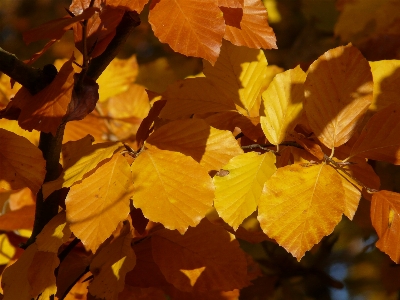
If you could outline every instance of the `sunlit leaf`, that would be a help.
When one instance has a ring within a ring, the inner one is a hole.
[[[269,142],[275,145],[279,145],[286,137],[288,132],[292,131],[297,124],[302,112],[304,97],[304,87],[303,85],[307,75],[298,67],[276,75],[272,82],[262,94],[264,113],[260,119],[262,128]]]
[[[0,128],[0,171],[0,190],[3,189],[7,190],[18,189],[25,187],[29,187],[35,195],[38,192],[46,174],[45,163],[41,151],[27,140],[27,139],[6,130]]]
[[[40,132],[35,130],[33,130],[30,132],[21,128],[16,120],[0,119],[0,128],[2,128],[9,131],[14,133],[27,139],[33,144],[37,146],[39,142]]]
[[[204,58],[214,64],[219,54],[223,35],[224,35],[225,25],[222,14],[215,0],[203,0],[199,2],[198,0],[160,0],[162,1],[153,2],[150,8],[149,20],[155,35],[161,42],[166,43],[175,51],[188,56],[192,56]]]
[[[17,210],[9,211],[0,215],[0,230],[5,231],[10,231],[22,229],[32,229],[35,217],[35,205],[29,205],[21,208]]]
[[[227,176],[214,176],[213,180],[216,188],[215,193],[214,207],[222,219],[236,230],[246,217],[255,211],[265,182],[276,171],[275,162],[275,156],[271,153],[265,153],[261,155],[255,152],[244,153],[231,159],[222,169],[228,171]]]
[[[218,6],[234,8],[242,8],[244,0],[218,0]]]
[[[109,6],[118,8],[133,11],[137,11],[139,14],[143,9],[143,7],[150,1],[148,0],[108,0],[107,3]]]
[[[319,243],[323,237],[331,233],[340,220],[345,209],[344,192],[340,175],[330,166],[323,164],[307,166],[296,164],[280,168],[267,182],[259,203],[259,221],[264,232],[271,238],[275,239],[278,243],[299,260],[304,256],[305,252],[311,249],[313,245]]]
[[[189,226],[195,227],[205,215],[207,211],[211,208],[214,196],[214,187],[212,181],[205,168],[200,165],[190,157],[181,154],[183,153],[153,149],[144,151],[139,156],[132,165],[132,169],[135,193],[133,198],[134,206],[141,209],[145,217],[152,221],[161,223],[167,228],[172,230],[176,229],[183,234]]]
[[[67,222],[75,236],[80,239],[87,249],[95,252],[101,243],[110,236],[117,226],[119,222],[125,219],[129,213],[129,208],[130,198],[132,194],[131,188],[132,182],[132,177],[129,165],[122,155],[116,154],[112,159],[102,165],[92,174],[81,182],[71,187],[66,199]]]
[[[372,94],[373,86],[371,70],[367,61],[362,55],[358,49],[350,45],[342,46],[330,50],[321,56],[310,66],[305,83],[306,96],[304,107],[310,127],[321,142],[330,149],[340,146],[349,140],[357,128],[372,100]]]
[[[216,290],[230,290],[248,285],[246,278],[247,270],[247,264],[246,259],[236,240],[231,238],[230,234],[221,227],[211,224],[208,220],[204,220],[195,228],[191,228],[182,236],[177,231],[164,230],[160,230],[154,233],[152,237],[153,253],[154,259],[167,280],[180,290],[188,292],[192,291],[205,292]]]

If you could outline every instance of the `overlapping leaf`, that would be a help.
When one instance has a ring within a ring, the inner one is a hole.
[[[63,159],[63,171],[59,177],[55,181],[46,182],[43,186],[43,196],[45,200],[53,191],[66,187],[70,187],[75,183],[83,179],[86,174],[96,168],[100,162],[111,157],[116,150],[121,146],[121,144],[112,142],[100,143],[92,145],[93,139],[89,134],[84,138],[75,142],[69,142],[63,145],[62,151]]]
[[[35,217],[35,205],[28,205],[19,209],[7,212],[0,215],[0,230],[5,231],[12,231],[22,229],[32,229]]]
[[[153,149],[142,152],[132,165],[135,192],[133,198],[134,206],[141,209],[145,217],[152,221],[161,223],[167,228],[172,230],[176,229],[183,234],[189,226],[196,226],[205,215],[207,211],[211,208],[214,196],[214,187],[211,179],[207,172],[207,169],[200,165],[190,157],[178,152]]]
[[[394,103],[379,111],[373,116],[369,120],[354,145],[351,151],[351,156],[355,155],[372,159],[386,161],[396,164],[400,164],[400,141],[399,137],[400,131],[400,104]]]
[[[240,26],[233,26],[227,22],[226,31],[225,29],[224,39],[228,40],[238,46],[245,46],[251,48],[277,49],[276,41],[276,37],[273,30],[268,23],[267,11],[261,1],[255,0],[244,0],[243,11],[243,15],[240,21]],[[233,9],[224,9],[224,18],[227,19],[233,14],[234,15],[238,13]]]
[[[109,6],[118,8],[132,11],[136,11],[139,13],[143,10],[144,6],[150,1],[148,0],[108,0],[107,3]]]
[[[232,158],[222,169],[229,172],[224,176],[214,176],[213,180],[216,188],[215,193],[214,207],[222,219],[236,230],[246,217],[247,217],[256,210],[264,184],[267,180],[276,171],[275,162],[275,156],[271,153],[265,153],[261,155],[255,152],[249,152]]]
[[[204,0],[199,2],[198,0],[160,0],[162,1],[153,2],[150,8],[149,21],[155,34],[161,42],[166,43],[175,51],[188,56],[192,56],[204,58],[214,64],[219,54],[223,35],[224,35],[225,25],[222,14],[215,0]]]
[[[259,214],[258,218],[262,229],[269,237],[274,239],[298,260],[325,236],[331,233],[340,220],[345,209],[344,192],[340,175],[330,166],[323,164],[307,166],[296,164],[280,168],[267,182],[259,204]]]
[[[369,65],[358,49],[350,45],[338,47],[330,50],[321,56],[310,66],[305,83],[306,95],[304,106],[310,126],[314,133],[323,144],[331,149],[339,146],[348,141],[353,134],[372,101],[372,92],[373,88],[372,77]]]
[[[218,170],[224,166],[232,157],[244,153],[230,131],[216,129],[210,126],[202,119],[189,119],[173,121],[157,129],[147,140],[148,148],[155,147],[159,149],[174,151],[189,155],[208,170]]]
[[[184,235],[180,235],[177,231],[161,230],[154,233],[152,237],[152,245],[154,259],[167,280],[180,290],[188,292],[209,292],[215,290],[232,290],[236,288],[241,288],[249,284],[246,279],[247,269],[247,264],[245,256],[241,250],[237,241],[231,238],[229,234],[221,227],[211,224],[208,220],[204,220],[195,228],[190,228]]]
[[[228,42],[223,42],[220,55],[217,62],[213,67],[209,62],[203,61],[204,67],[203,71],[206,77],[227,94],[229,98],[233,100],[240,112],[248,116],[257,116],[259,107],[256,105],[259,100],[261,90],[264,86],[267,75],[267,61],[264,54],[261,50],[251,49],[244,47],[235,46]]]
[[[0,138],[1,142],[0,147],[0,190],[3,189],[9,190],[14,189],[19,189],[25,187],[29,187],[35,195],[36,194],[43,182],[46,173],[45,166],[45,162],[41,151],[27,140],[27,139],[6,130],[0,128]]]
[[[302,114],[303,103],[304,99],[304,88],[303,84],[306,78],[306,74],[298,67],[276,75],[272,82],[262,94],[264,113],[261,117],[260,120],[262,128],[269,142],[273,144],[278,145],[284,140],[289,132],[293,130]]]
[[[382,190],[372,195],[371,212],[371,220],[379,238],[376,245],[379,249],[389,255],[392,260],[396,263],[400,263],[400,246],[398,242],[400,229],[400,194],[394,192]]]
[[[129,208],[130,198],[132,194],[131,188],[132,182],[132,177],[129,164],[123,156],[116,154],[111,160],[103,164],[92,174],[81,182],[71,187],[66,200],[67,221],[73,234],[80,239],[87,249],[95,252],[101,243],[109,237],[116,228],[119,222],[125,219],[129,213]]]

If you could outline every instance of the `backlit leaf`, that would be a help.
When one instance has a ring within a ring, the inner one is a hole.
[[[242,8],[244,0],[218,0],[218,6],[234,8]]]
[[[35,217],[35,205],[28,205],[16,210],[9,211],[0,215],[0,230],[5,231],[10,231],[22,229],[32,229]]]
[[[217,175],[213,178],[215,186],[215,195],[214,206],[221,218],[236,230],[246,217],[247,217],[256,210],[264,184],[267,180],[276,170],[275,163],[275,158],[274,154],[268,152],[261,155],[256,152],[249,152],[233,157],[222,169],[228,171],[228,175],[221,177]]]
[[[225,28],[224,20],[221,12],[215,0],[160,0],[162,1],[153,2],[150,8],[149,21],[155,34],[161,42],[166,43],[175,51],[183,54],[187,56],[194,56],[203,58],[214,64],[218,57]]]
[[[264,54],[261,50],[251,49],[244,47],[235,46],[228,42],[223,42],[220,55],[217,62],[213,67],[209,62],[203,61],[205,76],[226,93],[229,98],[232,99],[237,106],[239,111],[245,115],[250,116],[257,116],[255,113],[251,114],[253,108],[257,102],[260,95],[261,89],[265,84],[265,80],[268,73],[267,68],[267,61]],[[258,106],[255,109],[258,115]]]
[[[251,48],[277,49],[276,41],[276,37],[273,30],[268,23],[267,11],[261,1],[257,0],[244,0],[243,12],[243,16],[240,22],[240,29],[236,26],[232,26],[227,22],[224,38],[225,39],[238,46],[245,46]],[[224,10],[224,17],[227,18],[226,11],[234,13],[234,10]]]
[[[29,187],[35,195],[36,194],[43,182],[46,173],[45,166],[45,162],[42,155],[42,152],[25,138],[8,131],[0,128],[0,180],[0,189],[10,190],[13,189],[19,189],[25,187]]]
[[[351,156],[355,155],[376,160],[380,160],[390,162],[397,165],[400,164],[400,141],[399,137],[400,133],[400,104],[394,103],[379,111],[371,117],[361,133],[361,134],[353,146],[351,152]]]
[[[264,114],[260,119],[262,128],[269,142],[275,145],[279,145],[286,137],[289,132],[292,131],[297,124],[302,114],[303,103],[304,99],[304,87],[303,85],[307,75],[301,70],[300,65],[295,68],[276,75],[272,82],[262,94]]]
[[[339,146],[348,141],[353,134],[372,100],[372,91],[373,89],[372,76],[368,62],[362,55],[359,50],[350,45],[342,46],[329,50],[321,56],[310,66],[305,83],[305,93],[306,97],[304,106],[310,126],[314,133],[323,144],[331,149]]]
[[[63,161],[63,171],[59,177],[55,181],[46,182],[43,186],[43,196],[45,200],[53,191],[66,187],[69,187],[80,180],[82,180],[86,174],[97,167],[99,163],[106,159],[111,157],[116,150],[121,147],[120,143],[111,142],[94,144],[92,146],[93,138],[89,134],[86,137],[78,141],[73,142],[69,142],[63,145],[62,149]]]
[[[210,126],[202,119],[189,119],[173,121],[157,129],[147,140],[147,144],[149,148],[155,147],[159,149],[180,152],[191,157],[198,162],[208,170],[218,170],[224,166],[232,157],[244,153],[230,131],[216,129]]]
[[[345,209],[344,192],[340,175],[330,166],[324,164],[305,166],[297,164],[280,168],[267,182],[259,204],[259,214],[258,218],[262,229],[269,237],[275,239],[278,243],[299,260],[304,256],[305,252],[311,249],[313,245],[319,243],[323,237],[331,233],[340,220]]]
[[[150,1],[148,0],[108,0],[107,3],[109,6],[118,8],[133,11],[137,11],[139,14],[143,9],[143,7]]]
[[[205,215],[212,205],[214,196],[214,187],[212,181],[205,168],[200,165],[190,157],[177,152],[152,149],[142,152],[132,165],[132,170],[134,181],[134,187],[135,191],[133,199],[134,206],[141,209],[145,217],[152,221],[161,223],[167,228],[172,230],[176,229],[183,234],[189,226],[195,227]]]
[[[67,221],[73,234],[80,239],[87,249],[89,249],[94,253],[102,242],[107,239],[116,228],[119,222],[125,219],[129,213],[129,208],[130,198],[132,194],[131,190],[132,178],[130,167],[123,155],[115,154],[112,159],[102,165],[92,174],[81,182],[71,187],[69,192],[65,201],[66,205]]]
[[[196,78],[190,78],[177,82],[169,87],[166,92],[163,93],[162,98],[163,100],[167,100],[167,102],[160,114],[160,118],[172,119],[176,119],[190,115],[195,113],[199,114],[213,112],[220,112],[224,111],[235,110],[235,105],[232,99],[229,99],[225,93],[221,90],[211,81],[203,77]]]
[[[400,229],[400,193],[383,190],[373,194],[371,206],[371,220],[379,238],[376,245],[379,249],[389,255],[392,260],[396,263],[400,263],[400,246],[398,242]]]
[[[236,288],[241,288],[249,284],[246,279],[247,271],[247,264],[245,256],[236,240],[231,238],[230,234],[220,226],[211,224],[208,220],[204,220],[195,228],[191,228],[182,236],[177,231],[164,230],[160,230],[154,233],[152,237],[153,253],[154,259],[167,280],[180,290],[188,292],[193,291],[202,292],[206,292],[214,290],[232,290]]]

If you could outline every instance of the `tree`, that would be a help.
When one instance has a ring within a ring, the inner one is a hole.
[[[16,199],[20,200],[32,193],[36,201],[20,205],[0,217],[0,226],[6,239],[24,248],[13,255],[13,262],[2,273],[3,299],[66,299],[74,296],[70,289],[88,288],[87,299],[166,299],[237,299],[240,291],[259,277],[268,281],[270,294],[284,275],[278,273],[268,274],[265,269],[276,267],[271,261],[257,261],[242,250],[238,240],[262,245],[272,260],[282,247],[299,262],[309,250],[318,248],[312,266],[277,260],[279,267],[290,269],[290,276],[313,274],[321,277],[330,286],[339,288],[342,284],[332,278],[316,264],[323,254],[330,251],[336,241],[331,234],[344,216],[352,221],[362,196],[371,202],[371,220],[378,237],[376,246],[399,264],[400,193],[380,189],[380,179],[370,162],[381,161],[396,165],[400,164],[400,105],[397,101],[399,60],[369,62],[355,46],[349,44],[328,50],[311,64],[305,73],[299,66],[285,71],[269,67],[263,49],[276,49],[275,33],[268,24],[266,10],[260,0],[160,0],[149,3],[149,21],[156,36],[176,52],[203,59],[203,73],[173,83],[160,95],[132,82],[138,73],[135,58],[124,60],[114,59],[127,37],[140,23],[139,14],[148,1],[103,1],[73,0],[65,18],[56,19],[24,33],[24,41],[50,40],[43,49],[28,61],[23,62],[4,50],[0,51],[0,71],[9,76],[15,91],[8,87],[5,95],[15,94],[0,112],[0,117],[9,120],[8,127],[0,129],[0,189],[7,191],[21,190]],[[83,56],[79,61],[73,53],[67,60],[36,69],[29,66],[69,30],[73,30],[76,47]],[[25,241],[13,230],[29,228],[34,215],[32,235]],[[40,131],[40,138],[37,148],[26,131]],[[97,137],[109,133],[106,143]]]

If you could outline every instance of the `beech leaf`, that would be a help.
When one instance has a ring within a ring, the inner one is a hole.
[[[9,211],[0,215],[0,230],[5,231],[11,231],[23,229],[32,229],[34,224],[35,216],[35,205],[28,205],[16,210]]]

